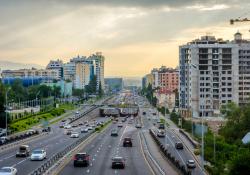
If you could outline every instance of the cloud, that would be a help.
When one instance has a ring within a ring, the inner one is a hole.
[[[0,1],[0,60],[5,60],[16,61],[24,63],[31,62],[36,62],[42,65],[46,65],[50,59],[61,58],[66,61],[70,58],[76,55],[88,55],[96,51],[102,51],[106,57],[106,63],[107,67],[105,70],[108,75],[116,74],[119,75],[142,75],[150,70],[151,67],[165,65],[173,67],[178,64],[178,46],[203,35],[210,31],[215,31],[218,37],[226,37],[223,33],[228,32],[231,27],[230,39],[233,31],[238,29],[239,24],[232,26],[229,25],[229,19],[239,16],[244,12],[249,10],[250,6],[248,0],[241,0],[240,5],[236,6],[236,0],[216,0],[142,0],[77,0],[49,0],[39,1],[27,0],[19,1],[15,0],[11,1]],[[125,65],[126,69],[122,69]]]
[[[208,11],[221,10],[222,10],[230,8],[230,6],[225,4],[216,4],[212,6],[208,6],[196,4],[197,5],[187,6],[186,9],[195,10],[204,11]]]

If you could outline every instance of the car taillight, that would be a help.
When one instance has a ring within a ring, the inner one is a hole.
[[[77,160],[76,155],[75,157],[74,155],[73,160]]]
[[[90,160],[90,156],[86,156],[86,160]]]

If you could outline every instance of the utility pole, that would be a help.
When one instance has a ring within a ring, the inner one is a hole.
[[[7,100],[8,102],[8,93],[10,90],[11,89],[7,89],[5,96],[5,101],[6,99],[5,104],[6,102],[5,107],[5,113],[6,117],[5,115],[6,119],[6,122],[5,120],[6,123],[5,122],[6,125],[6,138],[8,134],[8,125],[7,127],[8,123],[7,122],[8,116],[7,112],[8,108],[7,106],[8,104]]]

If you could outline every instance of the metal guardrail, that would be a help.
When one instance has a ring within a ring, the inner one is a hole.
[[[189,135],[188,135],[181,129],[179,129],[179,132],[187,138],[190,143],[195,147],[193,148],[197,148],[201,145],[200,144],[196,142],[192,139],[191,139]]]
[[[149,129],[149,132],[153,139],[156,143],[164,155],[183,175],[191,175],[191,171],[186,168],[185,165],[180,164],[179,160],[178,160],[169,152],[167,148],[162,144],[161,143],[160,141],[152,130],[153,129]]]

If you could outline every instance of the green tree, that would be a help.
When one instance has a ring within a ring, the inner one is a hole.
[[[83,98],[84,96],[84,90],[82,89],[73,89],[73,93],[72,91],[73,96],[80,97],[78,98]]]
[[[245,149],[244,151],[240,151],[234,158],[232,161],[231,165],[230,166],[229,173],[230,171],[229,175],[248,175],[250,171],[250,163],[249,165],[250,159],[250,153],[249,149],[247,150]]]
[[[23,85],[22,80],[18,79],[16,79],[11,86],[11,92],[9,94],[9,99],[14,100],[16,102],[23,101],[27,100],[28,94],[26,90]]]
[[[88,94],[96,94],[97,90],[97,79],[95,75],[94,75],[92,79],[90,80],[89,84],[85,86],[85,92]]]
[[[5,92],[6,90],[4,86],[0,80],[0,127],[3,128],[5,127],[5,114],[4,110],[5,112],[5,106],[4,108],[5,104]]]
[[[104,93],[102,87],[101,82],[99,82],[98,96],[101,97],[102,97]]]

